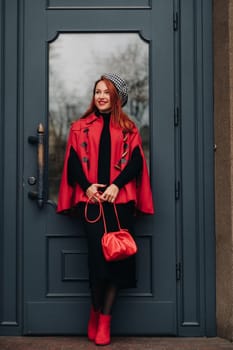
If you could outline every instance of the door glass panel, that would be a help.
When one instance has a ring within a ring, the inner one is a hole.
[[[125,112],[135,121],[140,131],[143,141],[143,146],[149,166],[149,84],[148,80],[149,72],[149,46],[137,33],[128,33],[72,34],[60,34],[56,40],[49,44],[49,116],[48,124],[49,130],[48,142],[49,146],[48,189],[49,193],[48,196],[50,200],[57,202],[60,179],[63,165],[65,149],[69,130],[71,122],[79,118],[86,110],[89,105],[92,94],[93,84],[103,73],[114,72],[118,74],[127,81],[129,89],[129,97],[127,105],[124,108]]]

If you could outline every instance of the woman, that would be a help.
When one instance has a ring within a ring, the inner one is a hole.
[[[105,345],[110,343],[110,327],[112,308],[119,289],[136,287],[135,256],[116,262],[107,262],[102,254],[101,239],[104,231],[102,219],[90,224],[85,218],[85,206],[88,200],[91,199],[88,205],[88,217],[92,220],[98,216],[99,211],[98,200],[102,202],[107,223],[108,231],[117,231],[117,224],[112,203],[116,204],[121,226],[129,229],[130,233],[134,233],[134,217],[136,210],[148,214],[154,213],[148,173],[139,133],[135,125],[121,108],[127,103],[128,96],[126,82],[116,74],[109,73],[103,75],[94,85],[92,101],[86,113],[77,121],[72,124],[68,141],[59,195],[58,208],[59,213],[66,212],[75,207],[82,222],[87,236],[89,273],[92,303],[88,328],[88,338],[98,345]]]

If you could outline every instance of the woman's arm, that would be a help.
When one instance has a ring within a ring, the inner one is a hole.
[[[81,162],[77,154],[72,146],[71,145],[68,161],[68,181],[69,185],[73,187],[76,183],[78,183],[85,193],[87,189],[91,184],[87,179],[85,174],[84,173]]]
[[[113,182],[119,189],[121,188],[138,175],[142,169],[142,163],[143,165],[141,153],[139,147],[140,146],[136,146],[133,151],[131,158],[126,166]]]

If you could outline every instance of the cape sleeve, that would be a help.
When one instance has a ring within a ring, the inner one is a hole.
[[[132,153],[136,146],[137,147],[138,146],[140,150],[142,158],[142,167],[141,174],[139,175],[137,179],[136,196],[136,209],[145,214],[154,214],[154,206],[153,202],[151,186],[150,181],[148,169],[146,160],[142,145],[142,140],[138,130],[136,129],[132,136],[131,145]]]
[[[68,179],[68,161],[71,148],[72,146],[75,151],[77,149],[78,139],[80,132],[80,127],[77,122],[75,127],[75,129],[73,125],[71,126],[67,142],[65,155],[64,160],[63,168],[60,185],[58,199],[57,209],[57,213],[64,213],[73,207],[74,203],[73,196],[74,198],[74,187],[69,184]]]

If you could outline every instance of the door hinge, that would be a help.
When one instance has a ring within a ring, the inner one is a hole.
[[[180,193],[181,189],[180,191],[181,186],[180,185],[180,181],[176,181],[175,186],[175,198],[176,200],[180,199]]]
[[[179,107],[175,107],[174,112],[174,124],[175,126],[179,126],[180,120],[180,111]]]
[[[182,272],[182,264],[183,263],[180,262],[176,263],[176,280],[179,281],[181,280]]]
[[[176,10],[173,15],[173,29],[174,31],[178,31],[179,27],[179,14]]]

